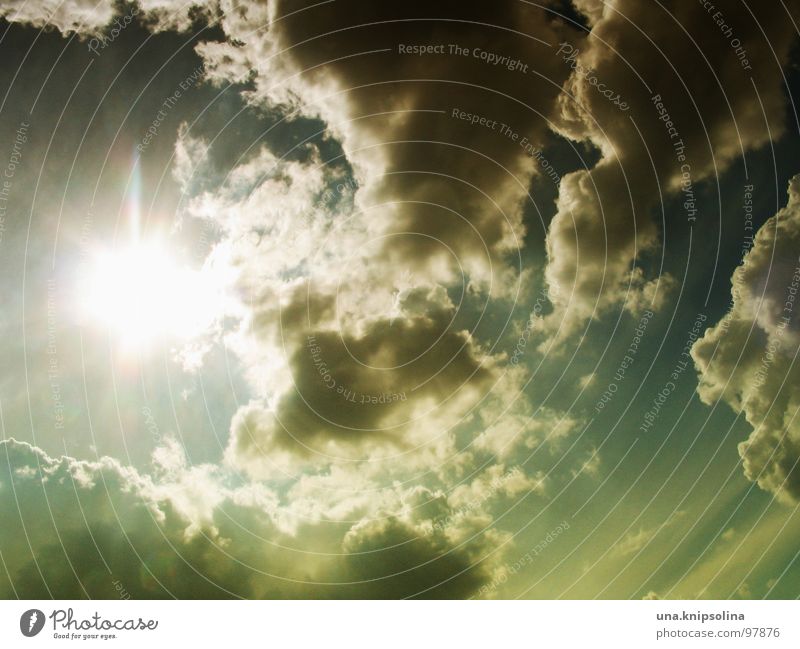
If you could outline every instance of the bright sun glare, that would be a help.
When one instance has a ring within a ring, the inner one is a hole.
[[[98,251],[88,266],[83,285],[83,315],[93,322],[107,328],[118,340],[123,347],[129,349],[140,349],[158,339],[188,339],[200,333],[212,324],[218,302],[213,298],[214,292],[201,271],[179,266],[163,247],[156,243],[138,243],[123,249]]]

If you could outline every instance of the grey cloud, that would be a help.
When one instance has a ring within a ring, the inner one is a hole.
[[[168,446],[151,476],[106,457],[90,462],[67,457],[53,458],[34,446],[6,439],[0,443],[0,510],[4,523],[0,546],[6,570],[0,576],[0,593],[5,598],[115,598],[344,597],[402,597],[424,592],[453,597],[467,596],[484,582],[493,561],[483,562],[499,535],[491,529],[475,539],[449,539],[442,533],[424,536],[420,524],[407,516],[401,521],[385,517],[352,525],[301,526],[295,535],[281,533],[274,524],[275,502],[261,485],[245,485],[232,489],[222,486],[220,474],[206,472],[208,467],[189,467]],[[423,517],[447,510],[438,505],[413,508]],[[205,511],[208,517],[192,529],[191,512]],[[312,551],[322,541],[328,544],[329,553]],[[417,501],[431,498],[420,492]]]
[[[724,17],[732,32],[723,32],[700,2],[681,2],[667,8],[628,0],[613,3],[581,2],[576,5],[592,16],[591,38],[566,44],[562,56],[575,55],[571,65],[579,66],[564,87],[570,92],[559,97],[555,120],[561,133],[573,139],[590,139],[604,152],[604,159],[594,168],[564,177],[558,197],[558,211],[547,234],[548,281],[561,289],[555,300],[558,307],[548,321],[551,332],[561,325],[561,337],[573,332],[594,314],[601,314],[624,297],[636,259],[653,252],[660,240],[653,213],[660,199],[679,198],[681,205],[666,227],[684,229],[704,214],[696,185],[721,173],[745,151],[752,150],[781,135],[784,125],[783,69],[796,34],[782,4],[762,4],[750,7],[758,26],[744,5],[724,6]],[[629,108],[623,111],[599,91],[612,89],[620,94]],[[738,37],[753,70],[745,70],[731,42]],[[757,81],[758,97],[749,81],[751,74]]]
[[[359,206],[381,206],[370,213],[374,231],[391,235],[380,254],[393,263],[406,265],[434,280],[453,280],[456,258],[472,276],[484,282],[505,263],[505,256],[520,247],[524,236],[521,217],[529,183],[537,164],[521,145],[523,138],[541,148],[548,132],[547,114],[568,71],[554,58],[552,46],[567,29],[549,13],[525,4],[449,3],[458,19],[442,20],[449,7],[421,2],[393,3],[353,2],[345,10],[332,4],[309,8],[310,3],[275,3],[272,24],[255,34],[259,22],[223,21],[223,26],[237,45],[201,49],[212,77],[239,61],[235,76],[243,78],[252,70],[255,89],[250,95],[252,101],[283,102],[324,118],[332,132],[341,139],[363,189],[359,194]],[[480,52],[520,63],[527,71],[512,71],[481,59]],[[400,45],[440,45],[438,52],[422,56],[399,52]],[[453,115],[453,109],[485,118],[483,126]],[[515,141],[500,131],[505,122],[517,136]],[[451,52],[450,45],[464,47],[465,56]]]
[[[800,423],[795,416],[800,405],[796,389],[800,376],[797,354],[800,349],[800,308],[795,301],[800,282],[800,177],[795,176],[790,185],[788,205],[760,228],[752,248],[732,277],[732,305],[728,313],[693,346],[692,355],[700,374],[698,393],[703,401],[710,404],[722,400],[738,411],[742,409],[753,430],[749,439],[738,446],[747,477],[786,500],[797,502],[800,498]]]
[[[496,359],[485,355],[466,333],[450,329],[451,309],[445,309],[416,316],[405,314],[395,319],[377,319],[363,323],[360,334],[319,328],[317,322],[309,321],[305,300],[290,301],[288,309],[273,317],[258,316],[260,322],[280,323],[292,386],[282,391],[272,412],[253,403],[242,410],[232,426],[228,459],[258,475],[272,467],[288,469],[289,453],[327,463],[339,454],[352,459],[368,456],[371,449],[384,448],[408,449],[427,442],[422,429],[437,437],[447,436],[447,430],[428,430],[429,421],[450,412],[457,421],[466,402],[476,403],[490,389],[496,376]],[[408,297],[418,309],[419,292],[411,292]],[[437,416],[424,416],[435,410]]]
[[[490,553],[496,548],[497,537],[489,534],[455,549],[443,534],[420,535],[419,530],[395,518],[366,523],[351,530],[345,539],[344,547],[349,553],[345,565],[346,574],[359,578],[364,581],[359,590],[363,596],[374,598],[408,597],[454,599],[466,598],[491,579],[494,566]],[[385,577],[376,579],[377,574]]]
[[[119,597],[118,583],[133,598],[198,597],[223,597],[252,595],[251,575],[239,564],[225,560],[219,544],[212,541],[209,535],[185,535],[190,522],[180,514],[168,498],[157,497],[158,486],[150,478],[107,457],[95,461],[82,461],[67,457],[51,458],[35,447],[12,440],[0,442],[0,504],[4,525],[0,546],[11,581],[1,584],[4,597],[18,596],[26,598],[114,598]]]

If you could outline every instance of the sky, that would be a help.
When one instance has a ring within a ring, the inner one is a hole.
[[[0,595],[4,598],[115,598],[790,599],[800,597],[800,363],[800,121],[795,100],[800,89],[800,4],[752,0],[427,2],[232,0],[110,2],[89,0],[0,1],[0,440]]]

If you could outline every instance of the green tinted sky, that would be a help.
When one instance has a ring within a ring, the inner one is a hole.
[[[800,325],[791,299],[800,252],[796,31],[797,7],[725,6],[726,32],[697,2],[679,2],[671,12],[632,1],[500,5],[338,2],[318,6],[211,2],[178,9],[154,2],[127,25],[128,5],[22,7],[2,2],[0,173],[10,172],[0,245],[0,399],[3,441],[0,458],[0,590],[5,597],[116,597],[115,579],[134,597],[267,597],[796,598],[800,431],[796,418]],[[527,73],[488,63],[482,52],[528,63]],[[443,45],[442,54],[403,55],[399,45]],[[607,100],[598,83],[627,99],[627,111]],[[751,71],[736,56],[733,37],[743,44]]]

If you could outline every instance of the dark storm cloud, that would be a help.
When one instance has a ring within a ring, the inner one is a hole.
[[[259,398],[241,410],[233,422],[228,460],[257,476],[267,468],[287,471],[294,457],[307,461],[311,454],[367,453],[378,447],[412,448],[423,443],[452,445],[450,428],[491,389],[499,356],[483,359],[477,342],[449,324],[453,309],[444,287],[463,282],[462,288],[511,297],[520,283],[512,261],[526,235],[521,221],[531,179],[545,167],[538,157],[550,133],[547,117],[570,71],[553,53],[563,35],[580,36],[553,11],[524,4],[453,3],[434,7],[425,2],[379,3],[359,1],[325,5],[274,3],[224,15],[220,24],[231,42],[198,47],[211,82],[249,79],[248,101],[323,118],[330,135],[341,142],[354,176],[353,206],[330,210],[317,198],[325,185],[314,162],[304,169],[264,158],[261,169],[284,168],[289,175],[271,174],[244,200],[225,189],[196,201],[232,233],[218,251],[238,268],[240,288],[248,297],[239,353],[250,367]],[[283,217],[268,216],[288,200],[309,217],[311,237],[281,238]],[[285,279],[309,276],[312,316],[294,320],[286,315],[307,310],[310,302]],[[350,396],[387,399],[389,403],[352,403]],[[324,377],[313,363],[308,341],[325,366]],[[242,227],[257,230],[258,236],[240,236]],[[275,353],[285,357],[284,366],[276,369]],[[371,361],[385,370],[368,369]],[[413,416],[427,415],[410,426]]]

